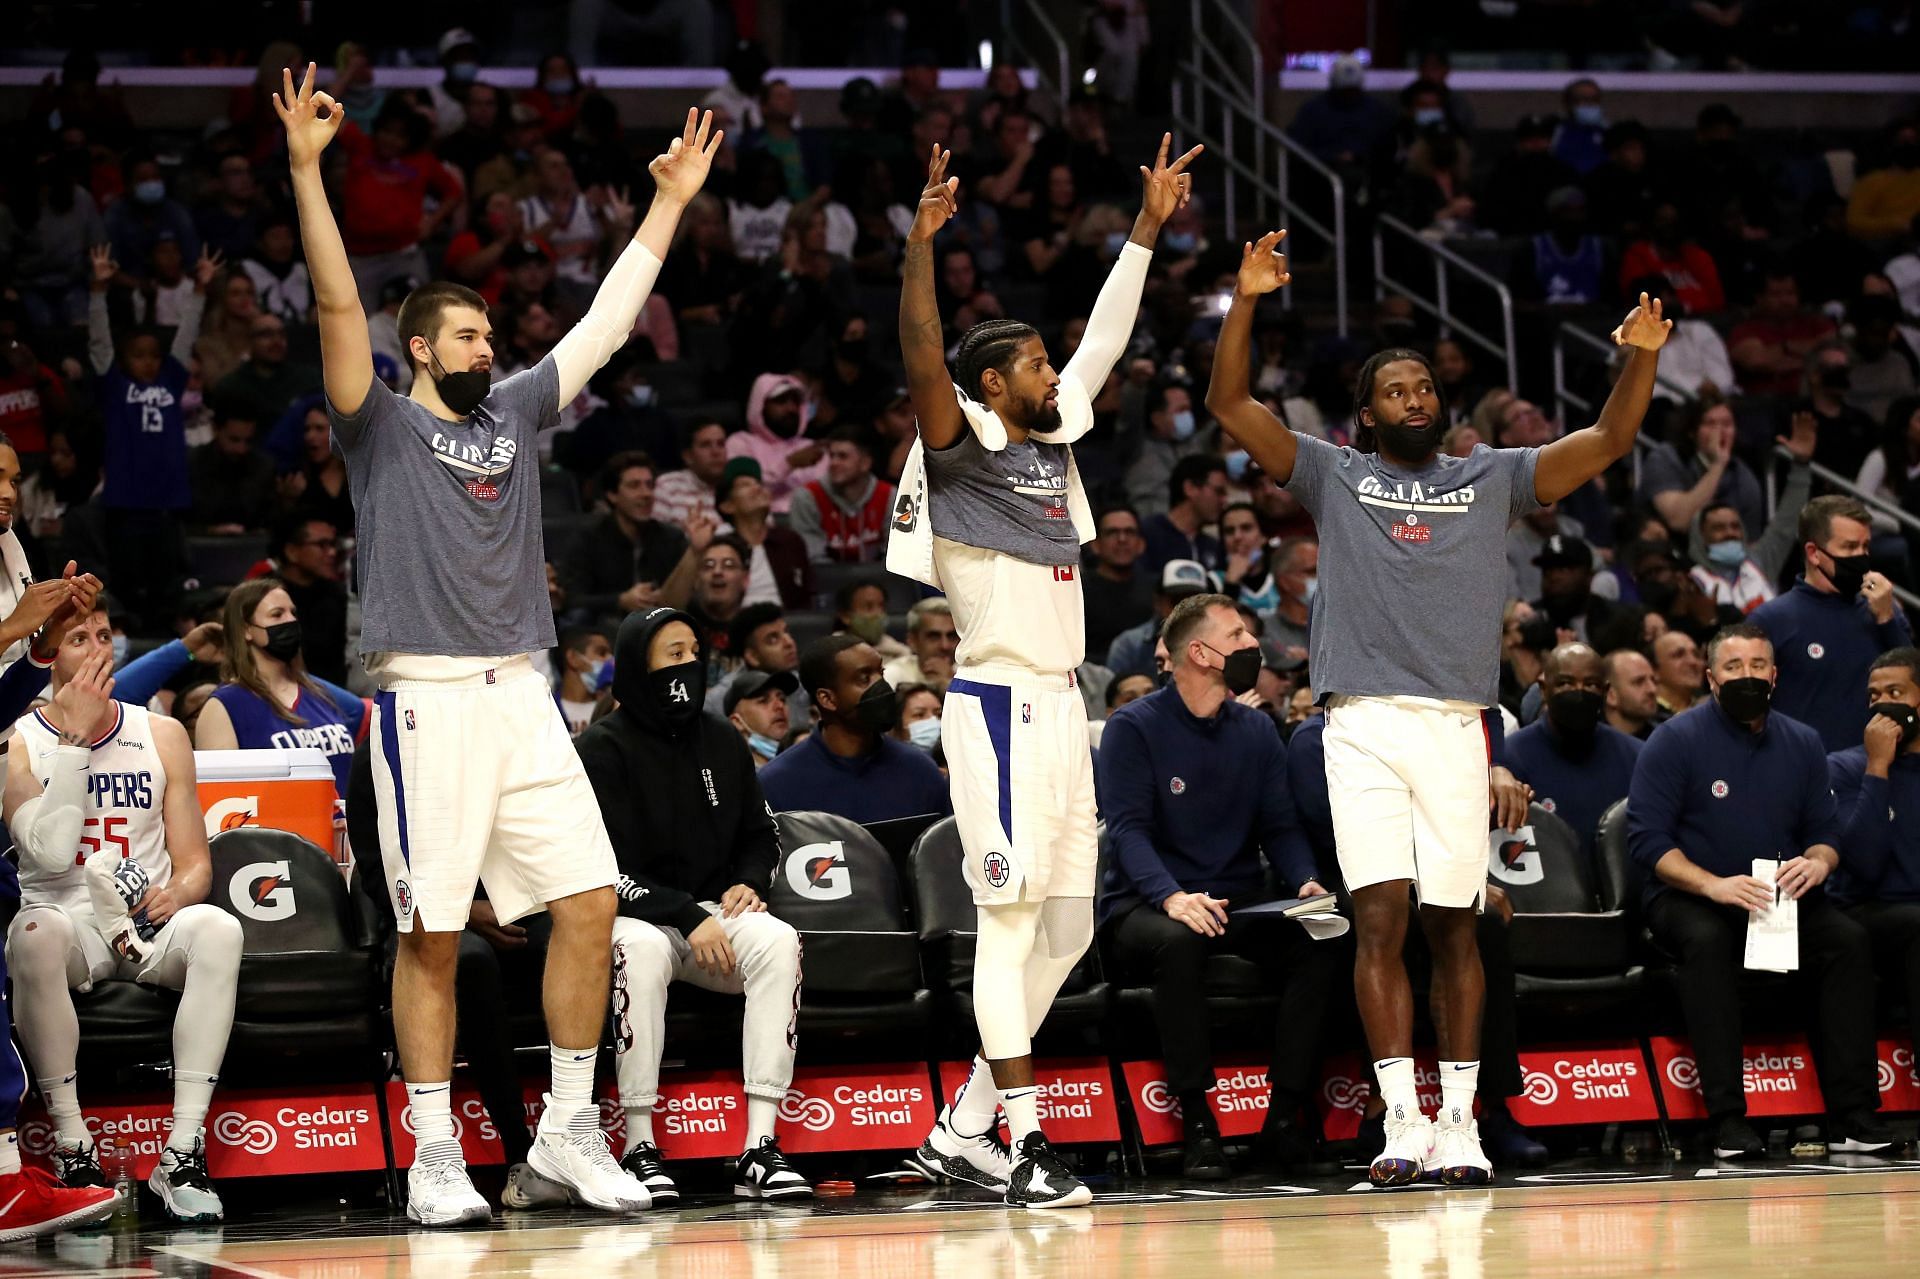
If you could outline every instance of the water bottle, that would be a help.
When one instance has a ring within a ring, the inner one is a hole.
[[[117,1197],[113,1219],[116,1226],[137,1224],[138,1216],[137,1190],[132,1177],[132,1153],[126,1142],[116,1142],[110,1137],[101,1137],[98,1153],[104,1177],[113,1188]]]

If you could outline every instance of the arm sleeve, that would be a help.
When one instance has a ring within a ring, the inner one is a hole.
[[[1283,881],[1290,896],[1316,874],[1312,851],[1295,813],[1287,778],[1287,756],[1285,747],[1269,720],[1266,733],[1272,740],[1263,777],[1258,816],[1263,851]]]
[[[1150,758],[1140,731],[1129,716],[1110,720],[1099,751],[1100,793],[1112,852],[1126,878],[1146,901],[1156,908],[1182,887],[1167,870],[1153,844],[1152,796],[1157,793]]]
[[[189,665],[192,659],[183,642],[176,639],[144,654],[114,673],[116,700],[144,706],[173,678]],[[4,714],[5,708],[0,705],[0,714]]]
[[[1638,755],[1629,789],[1628,822],[1630,859],[1651,874],[1656,863],[1670,851],[1681,846],[1677,833],[1680,801],[1684,788],[1685,750],[1671,731],[1656,734]]]
[[[1081,344],[1061,375],[1076,379],[1091,397],[1099,394],[1130,339],[1138,317],[1147,271],[1153,257],[1152,251],[1129,241],[1123,248],[1093,306]]]
[[[47,756],[48,778],[42,794],[23,802],[15,812],[11,827],[24,864],[34,865],[52,875],[68,867],[75,858],[85,817],[83,809],[90,772],[90,751],[83,747],[57,746]]]
[[[88,313],[88,350],[90,363],[96,376],[105,376],[113,366],[114,348],[106,297],[104,292],[89,292]]]
[[[630,337],[640,311],[653,286],[661,266],[661,261],[637,241],[632,241],[610,267],[586,315],[555,344],[552,354],[560,375],[557,408],[573,400],[589,380]]]
[[[1889,779],[1869,776],[1840,754],[1829,756],[1830,783],[1842,832],[1838,847],[1848,881],[1865,886],[1877,885],[1887,868],[1892,846],[1892,823],[1886,816],[1889,806]]]

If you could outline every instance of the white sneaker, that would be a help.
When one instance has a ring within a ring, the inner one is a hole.
[[[538,1131],[527,1161],[534,1173],[564,1189],[576,1203],[615,1212],[640,1211],[650,1207],[651,1197],[645,1186],[614,1161],[606,1134],[597,1127],[576,1131],[554,1131],[543,1126]]]
[[[1368,1176],[1372,1186],[1383,1188],[1410,1184],[1420,1176],[1434,1150],[1434,1124],[1423,1114],[1404,1115],[1397,1110],[1388,1112],[1384,1120],[1385,1144],[1381,1154],[1372,1161]]]
[[[1433,1124],[1434,1140],[1432,1151],[1425,1163],[1424,1178],[1450,1186],[1483,1186],[1493,1181],[1491,1165],[1481,1147],[1476,1120],[1469,1118],[1463,1124],[1441,1123]]]
[[[943,1109],[933,1129],[907,1162],[936,1182],[944,1180],[969,1183],[1004,1195],[1011,1180],[1013,1165],[1010,1150],[999,1142],[997,1124],[985,1134],[970,1137],[958,1133],[951,1125],[951,1106]]]
[[[473,1188],[464,1160],[456,1158],[427,1164],[416,1162],[408,1172],[407,1218],[419,1224],[432,1227],[447,1227],[491,1220],[490,1204]]]
[[[541,1176],[524,1161],[511,1166],[501,1198],[504,1209],[529,1210],[563,1206],[569,1203],[569,1196],[565,1188]]]
[[[164,1149],[149,1178],[148,1186],[161,1200],[167,1214],[175,1222],[185,1224],[208,1224],[222,1222],[224,1215],[223,1205],[208,1175],[203,1137],[196,1137],[191,1150],[183,1152],[169,1146]]]

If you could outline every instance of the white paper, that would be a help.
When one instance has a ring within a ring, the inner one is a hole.
[[[1783,894],[1778,894],[1778,903],[1764,910],[1749,912],[1744,965],[1748,970],[1792,973],[1798,969],[1798,940],[1797,901]],[[1773,859],[1753,859],[1751,875],[1772,887],[1781,864]]]

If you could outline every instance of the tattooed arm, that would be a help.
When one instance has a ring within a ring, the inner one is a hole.
[[[944,177],[950,153],[936,149],[930,160],[928,183],[921,196],[915,220],[906,240],[899,320],[899,333],[908,386],[922,439],[928,448],[943,449],[954,445],[965,426],[945,359],[944,337],[935,294],[932,241],[935,234],[955,212],[958,180]]]

